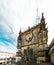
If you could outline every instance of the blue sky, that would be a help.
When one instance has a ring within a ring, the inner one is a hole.
[[[48,40],[48,44],[50,44],[51,41],[54,37],[54,10],[53,5],[54,7],[54,1],[52,0],[0,0],[0,50],[5,51],[3,50],[8,51],[14,52],[13,51],[15,52],[16,51],[17,37],[21,26],[22,31],[26,30],[28,27],[29,25],[31,27],[35,25],[40,22],[41,21],[39,21],[41,17],[41,13],[44,12],[44,16],[45,16],[48,29],[48,36],[49,34],[48,38],[49,36]]]
[[[16,36],[15,33],[13,31],[12,27],[8,25],[8,23],[7,24],[3,17],[2,17],[2,20],[0,19],[0,51],[6,50],[5,51],[11,51],[11,48],[13,52],[16,49]],[[3,20],[3,21],[2,20]]]

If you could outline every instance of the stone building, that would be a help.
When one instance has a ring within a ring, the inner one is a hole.
[[[49,46],[49,49],[50,61],[53,65],[54,63],[54,39],[53,39]]]
[[[45,62],[48,61],[48,52],[47,54],[48,50],[48,43],[47,45],[48,37],[48,31],[46,27],[45,19],[43,15],[43,14],[42,12],[42,16],[40,21],[41,22],[36,25],[30,28],[31,27],[27,28],[29,29],[23,32],[20,30],[19,35],[17,41],[17,49],[20,49],[21,50],[21,54],[19,54],[18,50],[17,53],[17,57],[19,57],[20,56],[23,60],[23,57],[25,62],[27,62],[25,63],[29,65],[32,64],[33,61],[34,65],[36,64],[34,63],[40,63],[41,61]],[[34,60],[35,60],[35,61],[34,62]]]

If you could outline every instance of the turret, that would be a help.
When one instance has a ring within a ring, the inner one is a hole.
[[[21,47],[22,42],[21,35],[22,31],[21,33],[21,29],[20,27],[19,37],[18,35],[17,44],[17,49],[20,49]]]
[[[22,61],[21,60],[21,45],[22,41],[21,36],[21,28],[19,34],[17,41],[17,47],[16,58],[16,62],[17,64],[15,65],[18,65],[18,62]]]
[[[45,29],[46,26],[45,21],[44,14],[42,12],[42,17],[40,23],[40,29]]]
[[[40,30],[38,34],[39,42],[39,46],[40,48],[44,48],[47,47],[48,35],[48,31],[46,27],[45,19],[43,15],[43,12],[42,15],[40,22]]]

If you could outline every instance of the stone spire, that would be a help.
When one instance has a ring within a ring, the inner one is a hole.
[[[44,13],[42,13],[41,23],[45,23]]]
[[[21,32],[21,27],[20,30],[19,35],[21,35],[22,31]]]
[[[42,13],[42,19],[44,19],[44,13]]]
[[[45,29],[46,25],[44,15],[44,13],[42,13],[42,16],[40,22],[40,29]]]
[[[22,34],[21,29],[20,27],[19,37],[18,35],[17,42],[17,48],[20,48],[21,46],[22,39],[21,38],[21,32]]]

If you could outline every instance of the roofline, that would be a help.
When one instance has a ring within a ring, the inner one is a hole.
[[[0,51],[0,53],[12,54],[16,54],[15,53],[3,51]]]
[[[32,32],[33,29],[38,28],[39,28],[40,24],[40,23],[34,26],[29,29],[28,29],[25,31],[21,33],[21,35],[28,32],[30,29]]]

